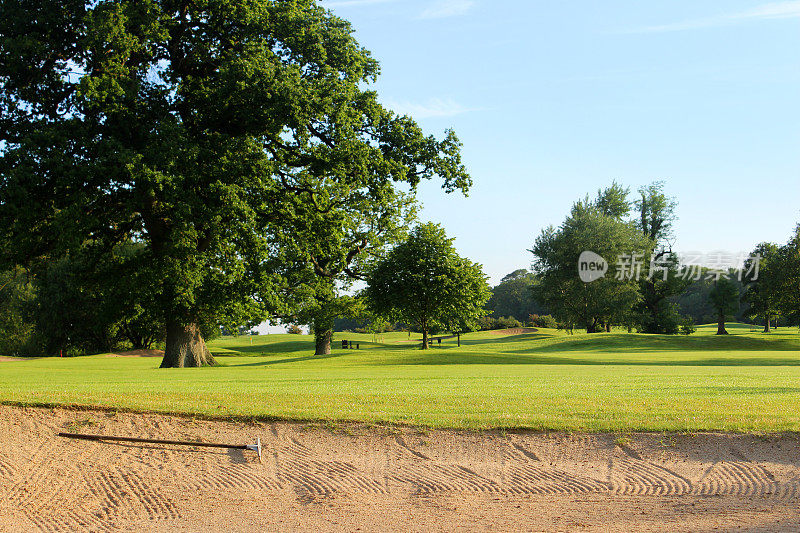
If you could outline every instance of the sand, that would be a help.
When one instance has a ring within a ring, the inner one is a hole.
[[[474,531],[800,531],[800,436],[793,434],[769,436],[721,434],[656,434],[476,433],[348,424],[331,426],[301,423],[240,423],[158,415],[0,406],[0,531]],[[55,436],[61,431],[247,443],[259,436],[265,447],[263,464],[253,452],[78,441]]]

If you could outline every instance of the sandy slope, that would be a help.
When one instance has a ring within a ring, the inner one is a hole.
[[[483,434],[347,425],[332,427],[297,423],[255,424],[201,421],[169,416],[0,407],[0,531],[98,531],[121,530],[185,531],[325,530],[354,531],[416,530],[651,531],[691,530],[800,531],[800,438],[796,435],[765,437],[718,434],[686,435],[635,434],[619,441],[615,435],[544,434],[536,433]],[[266,445],[263,464],[252,453],[73,441],[54,436],[57,431],[66,431],[249,443],[258,435]]]

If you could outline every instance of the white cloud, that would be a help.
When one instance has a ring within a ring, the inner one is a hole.
[[[750,10],[711,17],[684,21],[675,23],[645,27],[633,30],[628,33],[656,33],[688,30],[729,25],[752,20],[800,18],[800,0],[790,0],[789,1],[777,2],[765,4]]]
[[[384,103],[389,108],[401,115],[408,115],[416,119],[435,118],[449,117],[466,113],[474,110],[465,107],[451,99],[433,98],[424,103],[413,103],[405,101],[396,101],[390,100]]]
[[[420,18],[427,19],[443,18],[457,16],[467,13],[475,4],[475,0],[437,0],[421,13]]]

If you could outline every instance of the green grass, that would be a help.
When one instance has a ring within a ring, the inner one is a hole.
[[[337,334],[333,355],[314,358],[312,338],[306,336],[278,335],[218,339],[210,345],[223,367],[160,370],[158,358],[113,358],[102,355],[76,358],[48,358],[0,363],[0,402],[41,405],[73,405],[234,417],[405,423],[458,428],[522,428],[599,431],[670,430],[800,431],[800,335],[795,328],[764,334],[744,325],[729,325],[730,337],[715,337],[716,326],[704,326],[693,336],[654,336],[623,333],[569,335],[549,329],[520,336],[487,332],[465,335],[459,349],[452,338],[426,353],[415,348],[415,337],[402,333],[384,334],[376,343],[371,335]],[[361,342],[361,350],[338,349],[342,337]]]

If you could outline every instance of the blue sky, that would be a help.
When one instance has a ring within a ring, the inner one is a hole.
[[[800,0],[770,3],[746,1],[682,1],[360,0],[325,0],[320,3],[354,24],[357,39],[381,62],[382,74],[375,87],[385,105],[414,117],[429,132],[439,135],[452,126],[464,143],[463,157],[475,183],[469,198],[444,194],[435,183],[421,187],[422,219],[443,223],[461,253],[482,264],[493,283],[512,270],[530,267],[531,255],[527,250],[543,227],[562,222],[574,200],[616,180],[635,189],[657,179],[666,181],[667,192],[679,200],[676,251],[748,251],[759,241],[784,242],[800,217]]]

